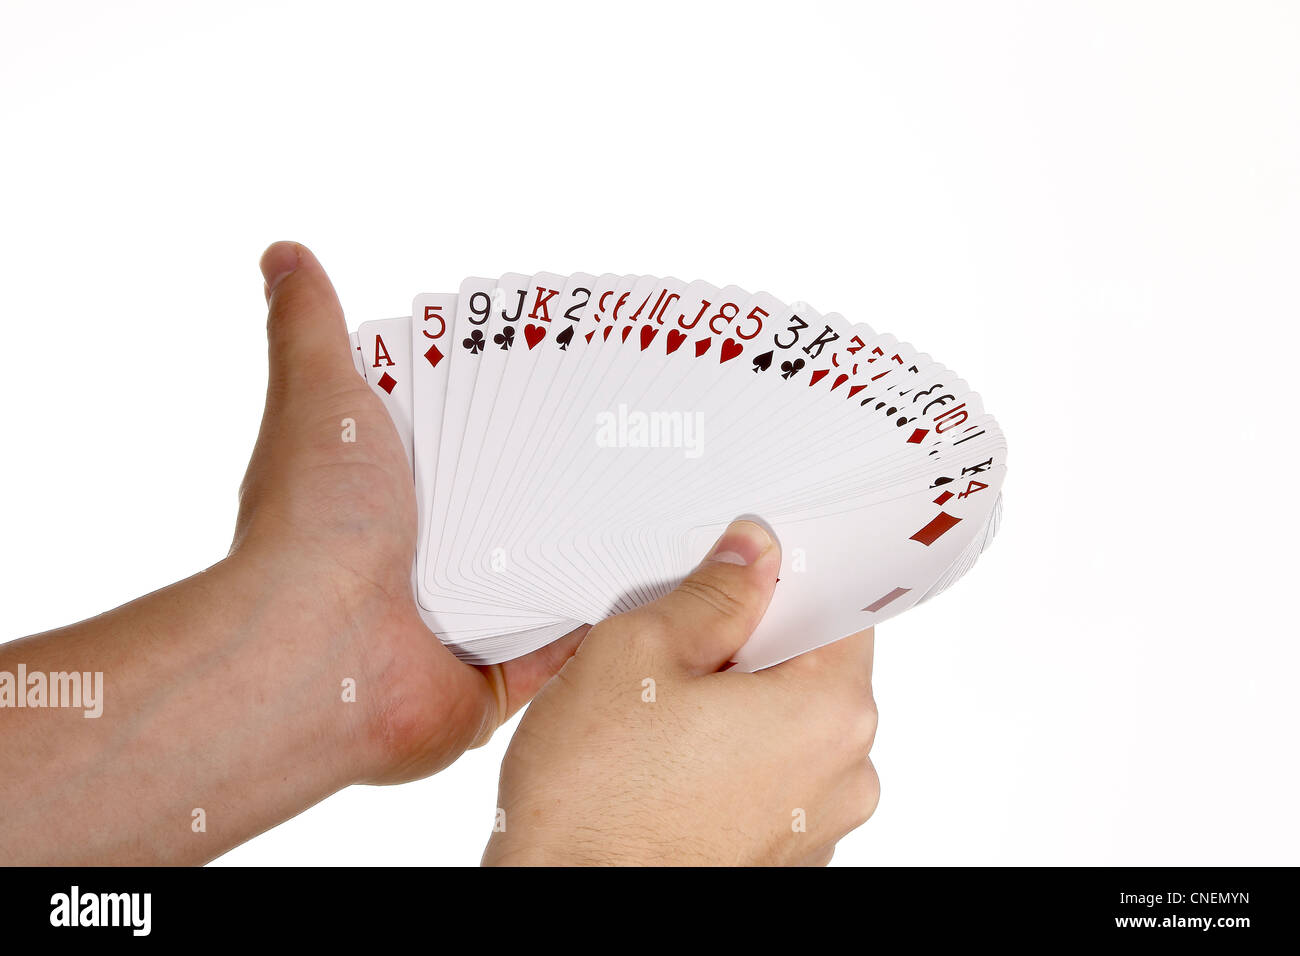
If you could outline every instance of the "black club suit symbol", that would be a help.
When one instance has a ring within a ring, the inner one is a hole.
[[[782,378],[788,380],[804,367],[804,360],[800,359],[796,359],[793,361],[785,361],[781,363]]]
[[[463,340],[463,346],[471,352],[471,354],[476,354],[483,351],[485,347],[485,342],[483,332],[478,329],[474,329],[469,336]]]
[[[515,335],[515,329],[511,326],[507,326],[500,332],[493,336],[493,340],[495,344],[499,345],[502,350],[508,350],[513,343]]]

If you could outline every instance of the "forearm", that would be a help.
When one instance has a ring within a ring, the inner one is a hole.
[[[321,626],[320,595],[295,594],[268,582],[272,570],[233,559],[94,619],[0,646],[0,671],[16,675],[23,664],[28,675],[75,671],[102,675],[102,715],[86,717],[85,709],[46,706],[0,708],[0,864],[201,863],[297,813],[361,776],[371,711],[364,705],[343,700],[344,678],[362,679],[360,660],[350,660],[346,649],[359,643]]]

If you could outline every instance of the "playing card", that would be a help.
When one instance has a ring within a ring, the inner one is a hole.
[[[940,593],[968,572],[992,539],[1000,520],[1007,443],[977,394],[954,372],[896,337],[810,306],[734,286],[648,275],[540,273],[465,279],[457,293],[416,296],[411,319],[363,323],[351,342],[358,369],[385,405],[412,463],[417,507],[413,583],[420,612],[436,636],[469,662],[492,663],[520,656],[575,627],[652,601],[678,584],[733,518],[749,514],[765,520],[783,544],[780,580],[765,619],[733,662],[741,670],[760,669],[882,621]]]
[[[413,434],[410,318],[394,318],[363,323],[358,330],[357,336],[363,374],[367,382],[388,410],[409,461],[412,457],[412,438]]]
[[[581,624],[534,610],[515,608],[477,600],[454,587],[443,572],[459,516],[451,504],[477,454],[479,439],[471,431],[470,419],[481,360],[491,344],[498,348],[506,341],[505,336],[490,344],[484,330],[490,325],[496,284],[493,280],[467,279],[455,299],[455,312],[449,341],[441,313],[420,331],[436,332],[438,341],[448,341],[447,358],[440,360],[434,370],[445,365],[445,378],[434,376],[438,384],[429,386],[442,392],[440,423],[421,424],[421,498],[427,502],[427,512],[418,519],[424,524],[422,554],[417,560],[417,594],[420,604],[440,622],[449,644],[465,643],[456,637],[469,630],[491,640],[503,633],[519,633],[520,641],[537,647]],[[428,301],[423,296],[415,302],[416,313],[423,318],[429,305],[442,305],[445,314],[452,303]],[[467,465],[459,467],[463,451]]]

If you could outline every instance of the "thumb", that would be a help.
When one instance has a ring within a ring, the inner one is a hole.
[[[779,544],[766,528],[753,520],[738,520],[729,525],[702,563],[673,591],[634,613],[657,616],[667,626],[657,631],[668,655],[690,672],[712,673],[728,662],[754,631],[770,603],[782,559]]]
[[[273,391],[294,391],[297,382],[311,382],[315,387],[337,381],[354,384],[356,379],[343,312],[333,287],[319,262],[306,246],[291,242],[276,242],[266,249],[260,261],[268,304],[268,333],[270,386]]]

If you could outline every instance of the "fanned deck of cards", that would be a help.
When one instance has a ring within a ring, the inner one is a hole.
[[[1001,430],[957,374],[892,335],[759,292],[651,276],[542,274],[465,279],[457,294],[421,294],[413,302],[412,317],[366,322],[352,335],[357,369],[388,409],[412,463],[420,523],[412,586],[429,628],[463,660],[486,665],[525,655],[577,627],[647,603],[673,588],[701,559],[729,522],[740,515],[760,516],[775,532],[783,551],[779,583],[761,626],[734,659],[741,671],[766,667],[885,620],[941,592],[965,573],[992,539],[999,519],[1006,447]]]

